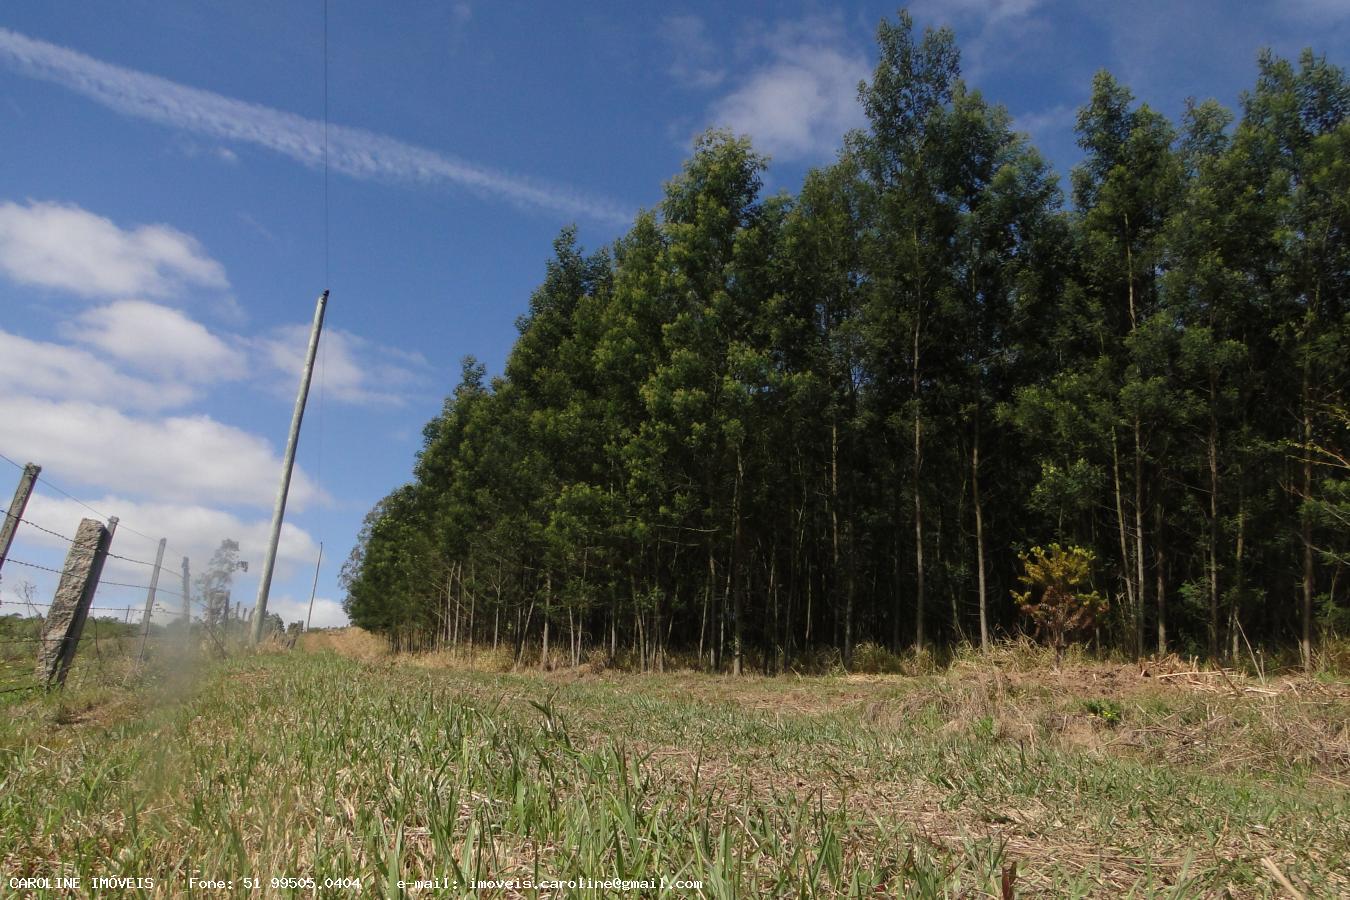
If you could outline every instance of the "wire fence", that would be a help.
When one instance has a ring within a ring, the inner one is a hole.
[[[86,583],[82,626],[65,626],[64,618],[48,628],[54,602],[35,601],[32,582],[25,582],[16,599],[0,599],[0,696],[44,688],[39,659],[50,658],[49,644],[71,641],[76,629],[83,628],[75,645],[61,652],[67,686],[125,680],[138,674],[148,646],[152,654],[207,649],[223,655],[229,642],[245,638],[249,620],[239,615],[241,605],[235,604],[233,617],[227,595],[192,596],[186,585],[186,568],[183,591],[160,585],[165,550],[177,554],[165,539],[155,538],[118,518],[114,537],[129,533],[156,544],[155,562],[131,554],[100,550],[101,559],[125,565],[113,572],[125,578],[130,571],[134,580],[120,581],[102,577],[92,580],[94,570],[102,574],[102,564],[89,565],[87,553],[70,556],[61,567],[6,554],[0,562],[62,579],[76,578],[75,588]],[[13,527],[12,534],[20,535],[30,530],[74,548],[78,541],[50,522],[35,520],[22,503],[11,510],[0,509],[0,524]],[[61,494],[112,527],[113,518],[37,473],[32,481]],[[112,606],[108,601],[135,593],[136,601]],[[25,472],[30,470],[1,453],[0,459]],[[145,584],[132,567],[147,568]]]

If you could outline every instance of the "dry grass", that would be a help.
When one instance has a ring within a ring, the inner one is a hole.
[[[301,649],[310,652],[330,651],[346,657],[366,662],[370,662],[385,659],[391,655],[387,640],[354,626],[343,628],[313,631],[300,635],[298,644]]]
[[[1232,672],[1197,672],[1178,659],[1138,666],[1071,659],[1058,672],[1036,667],[1026,647],[988,656],[960,653],[945,670],[918,674],[797,678],[631,675],[591,669],[502,674],[464,667],[502,665],[501,660],[388,655],[378,638],[352,629],[304,636],[301,653],[236,657],[209,669],[187,695],[169,695],[155,678],[81,700],[25,702],[0,721],[0,765],[8,778],[0,802],[0,867],[17,876],[74,865],[82,874],[155,873],[161,897],[177,895],[188,876],[356,875],[370,894],[395,894],[398,877],[676,876],[702,879],[706,896],[999,896],[1013,871],[1018,896],[1271,896],[1283,890],[1273,871],[1308,896],[1350,896],[1349,684],[1333,681],[1251,679]]]

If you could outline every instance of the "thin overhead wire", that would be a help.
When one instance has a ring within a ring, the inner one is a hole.
[[[113,517],[93,507],[84,501],[52,482],[44,476],[39,475],[36,480],[40,483],[73,501],[85,509],[93,513],[106,523]],[[161,538],[156,538],[136,529],[119,518],[118,531],[128,531],[149,541],[158,542]],[[23,471],[24,466],[0,452],[0,460],[7,462]],[[26,520],[21,520],[41,530],[46,531],[73,543],[71,539],[55,533]],[[166,550],[173,555],[184,555],[171,546],[166,546]],[[130,560],[145,563],[143,561]]]
[[[330,228],[329,203],[329,155],[328,138],[329,116],[329,57],[328,34],[328,0],[324,0],[323,6],[323,154],[324,200],[324,280],[325,288],[329,287],[330,269],[330,249],[329,232]]]
[[[154,563],[108,552],[106,555],[110,558],[114,558],[120,560],[145,566],[153,569],[157,565]]]
[[[6,510],[0,510],[5,517],[14,519],[19,522],[47,534],[61,539],[69,543],[74,543],[73,539],[62,534],[47,528],[23,517],[15,515]]]
[[[68,570],[60,569],[55,569],[45,566],[20,560],[9,556],[6,561],[15,564],[29,568],[40,570],[60,575],[74,574]]]
[[[324,156],[324,278],[325,291],[330,287],[330,199],[328,153],[329,101],[329,0],[323,0],[323,100]],[[323,453],[325,441],[326,341],[320,340],[318,418],[318,438],[316,452],[316,486],[321,494],[323,485]],[[316,531],[320,540],[320,553],[315,572],[315,587],[317,583],[322,556],[324,525],[323,504],[319,503],[316,508]]]
[[[10,557],[6,561],[18,565],[59,575],[75,574],[71,570],[57,569]],[[110,586],[148,591],[151,587],[147,585],[118,582],[104,579],[100,579],[96,587]],[[182,593],[163,587],[156,587],[156,592],[171,596],[182,597]],[[4,601],[12,603],[15,601]]]

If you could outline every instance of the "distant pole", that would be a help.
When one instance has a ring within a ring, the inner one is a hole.
[[[148,591],[143,617],[143,634],[138,657],[138,661],[143,661],[158,583],[164,554],[167,542],[166,538],[161,538],[158,545],[155,562]]]
[[[29,462],[24,468],[7,515],[0,525],[0,570],[2,568],[15,535],[19,521],[23,515],[35,482],[41,470],[40,466]]]
[[[316,563],[315,572],[305,627],[307,633],[310,629],[310,623],[312,619],[312,613],[323,552],[323,543],[320,541],[318,557]]]
[[[306,359],[293,414],[272,521],[269,541],[255,606],[256,612],[250,641],[255,644],[260,640],[262,627],[266,617],[267,605],[297,446],[324,317],[329,292],[326,288],[319,297],[316,306]]]
[[[190,601],[189,578],[189,558],[185,555],[182,560],[181,568],[182,616],[185,628],[190,625]]]

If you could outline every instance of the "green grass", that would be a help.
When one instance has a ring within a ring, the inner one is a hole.
[[[324,877],[360,876],[367,894],[394,896],[398,879],[441,878],[455,897],[474,879],[605,878],[699,880],[710,897],[822,896],[995,897],[1015,866],[1018,896],[1276,896],[1263,856],[1311,897],[1350,894],[1350,813],[1344,684],[1321,687],[1317,695],[1218,694],[1168,682],[1137,691],[1061,674],[962,669],[921,677],[774,679],[673,675],[487,674],[352,660],[326,652],[238,656],[192,675],[150,668],[129,688],[86,687],[65,697],[22,700],[0,710],[0,850],[4,874],[154,875],[158,896],[183,894],[189,876],[227,878],[313,877],[322,896]],[[614,891],[578,889],[565,896],[614,896]]]

